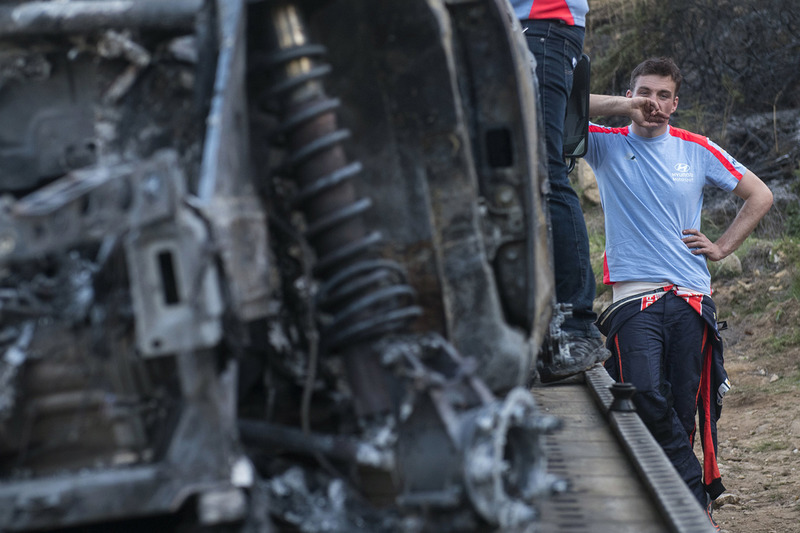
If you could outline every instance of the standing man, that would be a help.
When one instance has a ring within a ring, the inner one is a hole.
[[[542,382],[552,382],[580,372],[609,357],[609,353],[603,346],[601,336],[595,325],[596,315],[592,309],[596,288],[590,260],[588,236],[578,196],[569,183],[567,166],[563,153],[563,131],[568,99],[572,90],[573,72],[582,54],[585,20],[589,8],[587,0],[510,0],[525,34],[528,46],[535,58],[539,105],[543,118],[548,164],[550,193],[547,198],[551,222],[555,272],[556,298],[558,302],[572,304],[572,314],[561,326],[566,339],[566,349],[555,355],[553,361],[543,361],[539,373]]]
[[[605,215],[606,243],[603,282],[613,285],[613,303],[597,321],[613,354],[605,366],[615,380],[634,384],[637,390],[634,400],[638,413],[701,505],[710,510],[712,501],[724,490],[716,462],[716,423],[720,415],[722,396],[730,387],[724,369],[707,261],[719,261],[736,250],[772,206],[772,193],[757,176],[706,137],[669,126],[669,116],[677,110],[682,73],[670,58],[646,59],[633,70],[626,97],[590,95],[590,116],[623,115],[634,121],[624,128],[609,128],[591,124],[586,159],[596,174]],[[745,200],[727,230],[714,243],[700,231],[703,186],[715,185]],[[704,459],[702,468],[694,454],[695,416],[699,411]]]

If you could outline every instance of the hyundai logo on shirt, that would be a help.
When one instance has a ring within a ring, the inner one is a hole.
[[[672,177],[673,181],[686,182],[690,182],[694,180],[694,175],[691,171],[691,166],[686,163],[678,163],[674,165],[675,172],[672,173]]]

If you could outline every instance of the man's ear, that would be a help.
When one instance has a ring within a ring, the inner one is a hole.
[[[678,102],[679,98],[676,96],[674,99],[672,113],[669,114],[671,114],[675,112],[677,110],[678,106]]]
[[[630,98],[632,97],[632,93],[630,89],[629,88],[626,92],[625,96],[628,98]]]

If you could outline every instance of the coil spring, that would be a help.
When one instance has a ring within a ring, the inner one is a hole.
[[[360,162],[348,162],[342,145],[350,136],[349,131],[338,128],[336,114],[341,102],[326,95],[320,79],[332,71],[329,65],[317,63],[314,59],[325,54],[325,47],[302,43],[271,52],[261,59],[271,71],[283,73],[283,77],[274,83],[268,91],[269,100],[278,102],[281,115],[281,132],[290,154],[287,163],[298,180],[299,191],[292,204],[304,214],[307,225],[305,236],[318,256],[313,273],[321,282],[317,297],[318,307],[332,316],[323,332],[322,339],[329,348],[333,349],[401,330],[422,312],[414,303],[416,294],[406,282],[405,270],[398,263],[380,258],[375,249],[383,241],[380,232],[367,232],[363,216],[373,204],[368,198],[356,198],[353,180],[363,171]],[[296,68],[301,62],[305,68]]]

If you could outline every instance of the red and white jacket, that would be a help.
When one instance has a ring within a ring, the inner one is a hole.
[[[585,26],[586,15],[589,11],[588,0],[510,0],[517,18],[521,20],[540,20],[544,19],[555,20],[559,20],[569,25],[583,27]]]

